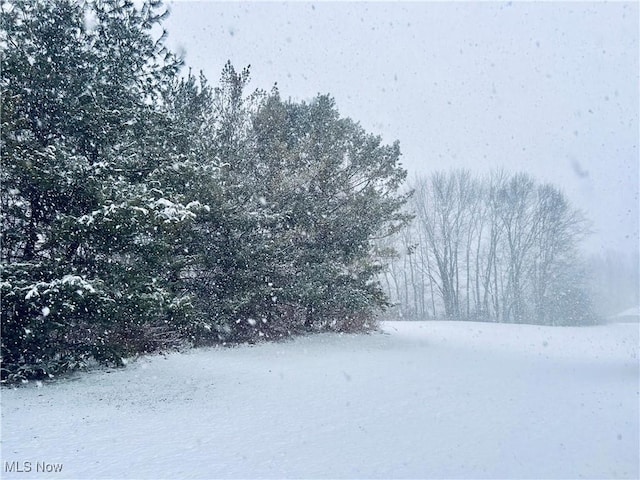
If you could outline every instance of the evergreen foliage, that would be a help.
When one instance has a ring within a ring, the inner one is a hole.
[[[211,87],[203,76],[178,76],[182,61],[165,48],[161,26],[166,13],[159,1],[150,0],[139,6],[128,0],[19,0],[3,5],[0,14],[2,57],[2,177],[1,206],[2,382],[50,376],[94,360],[120,365],[125,356],[186,344],[250,341],[317,329],[360,330],[371,326],[375,312],[387,304],[375,277],[381,268],[373,254],[373,238],[395,232],[408,218],[399,213],[407,197],[397,193],[405,177],[398,144],[386,145],[349,119],[341,118],[331,97],[320,96],[308,103],[283,102],[277,91],[246,93],[250,69],[239,72],[227,63],[218,87]]]

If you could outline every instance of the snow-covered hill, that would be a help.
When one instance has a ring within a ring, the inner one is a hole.
[[[49,384],[2,390],[2,478],[151,478],[156,479],[223,478],[635,478],[639,477],[639,402],[638,325],[622,324],[583,328],[561,328],[450,322],[391,322],[383,325],[384,332],[368,335],[318,335],[277,344],[196,350],[178,354],[141,358],[122,370],[93,372]],[[63,471],[47,474],[36,470],[53,468],[58,463]]]

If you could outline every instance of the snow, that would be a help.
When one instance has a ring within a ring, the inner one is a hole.
[[[550,327],[452,322],[388,322],[381,333],[362,335],[321,334],[283,342],[231,348],[211,348],[137,359],[121,370],[100,370],[49,383],[2,390],[2,462],[63,464],[61,473],[38,473],[40,478],[377,478],[639,478],[639,404],[638,325],[620,323],[594,327]],[[33,474],[7,472],[3,463],[3,478],[35,478]]]
[[[84,290],[90,293],[95,293],[96,291],[92,284],[83,277],[76,275],[66,275],[61,279],[56,279],[50,282],[38,282],[27,287],[24,287],[23,290],[28,290],[25,299],[28,300],[34,297],[40,296],[40,289],[44,289],[43,292],[44,294],[58,291],[61,285],[68,285],[80,288],[76,291],[79,295],[82,295]],[[50,311],[47,307],[47,314],[43,308],[42,312],[44,316],[47,316]]]
[[[640,306],[636,306],[623,311],[616,315],[610,318],[609,320],[615,322],[640,322]]]

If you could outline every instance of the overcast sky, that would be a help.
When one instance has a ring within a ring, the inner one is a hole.
[[[412,175],[461,166],[481,173],[501,166],[513,171],[526,171],[539,179],[561,185],[574,205],[586,211],[597,232],[586,246],[590,250],[638,250],[639,184],[639,50],[638,3],[548,3],[372,2],[237,3],[169,1],[171,14],[166,24],[171,49],[184,54],[188,66],[201,71],[215,84],[227,59],[239,69],[251,64],[252,88],[270,89],[276,81],[283,97],[307,101],[319,93],[332,94],[341,113],[360,122],[367,131],[381,135],[386,142],[400,141],[404,165]]]

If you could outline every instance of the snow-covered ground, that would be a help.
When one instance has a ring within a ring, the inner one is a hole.
[[[316,478],[639,478],[639,400],[638,325],[620,324],[583,328],[542,327],[452,322],[390,322],[383,325],[384,332],[367,335],[324,334],[276,344],[208,349],[138,359],[123,370],[102,370],[49,384],[2,390],[2,478],[138,478]],[[46,474],[36,471],[46,465],[62,464],[62,472]]]
[[[614,322],[629,322],[634,323],[632,322],[640,323],[640,306],[636,306],[623,311],[616,315],[609,318],[609,321]]]

